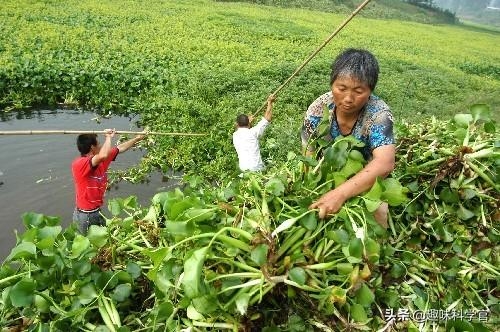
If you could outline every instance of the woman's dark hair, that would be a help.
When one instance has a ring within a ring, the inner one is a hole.
[[[77,147],[82,156],[83,156],[89,153],[91,149],[91,146],[96,145],[97,145],[97,134],[80,134],[77,138]]]
[[[330,79],[330,87],[338,77],[352,77],[359,81],[367,84],[372,92],[375,88],[378,80],[379,68],[377,60],[373,54],[366,50],[349,48],[347,49],[337,56],[332,65],[332,69]]]
[[[241,127],[245,127],[249,126],[249,120],[248,116],[244,114],[241,114],[237,116],[236,121],[238,126]]]

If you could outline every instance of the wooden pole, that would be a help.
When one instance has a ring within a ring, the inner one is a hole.
[[[371,0],[366,0],[358,6],[351,14],[348,18],[346,18],[328,38],[311,54],[308,57],[292,74],[287,80],[272,93],[276,96],[294,77],[298,75],[298,74],[305,66],[309,62],[337,35],[352,19],[353,17],[357,15],[359,11],[365,7]],[[265,108],[267,104],[267,99],[262,106],[256,110],[256,112],[251,116],[255,119],[256,115],[260,112]]]
[[[99,131],[95,130],[84,131],[80,130],[13,130],[9,131],[0,131],[0,135],[39,135],[62,134],[103,134],[106,132],[103,130]],[[138,131],[115,131],[116,134],[121,134],[144,135],[154,135],[177,136],[204,136],[208,134],[202,133],[194,133],[172,132],[160,132]]]

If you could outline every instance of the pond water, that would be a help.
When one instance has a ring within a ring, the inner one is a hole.
[[[71,223],[74,206],[74,190],[70,166],[73,159],[79,155],[76,145],[76,134],[52,134],[50,135],[0,135],[0,262],[7,257],[16,242],[14,229],[21,233],[25,230],[22,220],[22,214],[26,212],[34,212],[52,216],[60,216],[63,228]],[[0,121],[0,131],[19,130],[102,130],[109,128],[126,131],[138,131],[134,119],[127,117],[100,118],[100,124],[95,119],[99,117],[94,113],[71,110],[54,110],[52,111],[35,111],[27,113],[2,114]],[[139,203],[144,206],[148,206],[155,193],[173,189],[179,183],[180,174],[157,174],[151,174],[148,183],[134,184],[122,181],[107,192],[105,206],[108,199],[118,197],[137,196]],[[111,165],[110,170],[123,170],[135,165],[146,152],[136,148],[119,155]],[[108,208],[104,208],[105,214]]]

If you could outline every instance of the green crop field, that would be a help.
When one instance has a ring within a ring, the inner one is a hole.
[[[1,5],[0,62],[0,103],[5,110],[49,104],[66,103],[113,113],[140,113],[143,124],[154,130],[212,132],[203,148],[191,140],[166,140],[157,151],[164,151],[169,166],[197,167],[207,158],[217,160],[215,164],[201,166],[204,173],[215,174],[222,169],[234,169],[235,163],[229,142],[235,116],[240,113],[254,113],[261,107],[267,96],[289,77],[298,66],[334,31],[348,15],[302,9],[282,8],[240,3],[205,1],[127,1],[118,3],[114,1],[3,1]],[[397,120],[419,121],[434,115],[444,120],[476,103],[487,103],[496,115],[500,106],[500,53],[498,49],[500,34],[457,26],[420,24],[415,22],[358,17],[354,18],[291,82],[278,96],[275,121],[269,134],[272,139],[263,151],[267,158],[282,160],[285,155],[278,146],[298,150],[297,134],[306,108],[315,97],[328,89],[329,69],[332,59],[344,47],[359,47],[369,49],[378,57],[382,70],[376,91],[391,107]],[[162,163],[165,158],[159,157],[150,164]],[[182,148],[170,150],[173,144]]]
[[[206,133],[203,137],[149,137],[144,146],[148,152],[137,167],[117,176],[137,182],[154,170],[178,169],[184,173],[183,188],[153,196],[150,206],[140,207],[135,196],[108,201],[108,227],[93,226],[85,237],[72,226],[63,230],[58,217],[27,213],[22,220],[28,231],[18,235],[18,243],[0,269],[0,329],[52,331],[344,331],[420,331],[494,331],[499,322],[500,233],[499,222],[499,138],[495,120],[500,120],[500,32],[477,26],[439,24],[429,13],[397,1],[373,1],[324,47],[277,96],[272,124],[260,144],[268,172],[238,176],[236,154],[231,142],[236,114],[260,112],[265,100],[313,53],[353,10],[353,1],[335,1],[339,7],[331,7],[329,1],[273,1],[277,6],[239,2],[199,0],[111,1],[1,0],[0,5],[0,104],[3,119],[16,115],[15,111],[43,107],[73,107],[105,114],[135,114],[140,126],[153,131]],[[331,143],[323,163],[301,156],[299,132],[306,108],[317,96],[329,90],[330,65],[335,56],[346,47],[366,48],[378,56],[381,72],[375,93],[386,101],[393,111],[397,129],[397,167],[391,177],[376,182],[370,191],[348,200],[340,212],[321,221],[308,208],[312,200],[346,180],[366,164],[349,136]],[[388,231],[377,225],[371,214],[384,200],[392,207]],[[389,321],[390,312],[404,315],[404,310],[429,314],[423,322],[416,319]]]

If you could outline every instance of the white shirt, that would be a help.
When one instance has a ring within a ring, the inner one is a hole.
[[[261,137],[269,123],[265,118],[262,118],[256,126],[249,128],[238,128],[233,134],[233,144],[236,150],[238,157],[240,170],[244,171],[248,170],[253,171],[259,171],[265,168],[260,154],[259,139]]]

